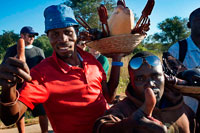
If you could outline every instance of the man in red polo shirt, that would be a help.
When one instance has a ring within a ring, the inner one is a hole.
[[[73,12],[70,8],[64,5],[53,5],[46,8],[44,12],[45,22],[45,30],[54,51],[52,56],[44,60],[38,65],[31,69],[30,74],[26,63],[15,58],[8,58],[5,64],[0,65],[0,86],[2,86],[2,91],[0,105],[1,119],[6,126],[17,121],[28,108],[33,109],[38,103],[43,103],[47,115],[55,132],[66,133],[87,133],[92,132],[92,127],[96,119],[103,114],[106,109],[108,109],[108,103],[112,101],[115,96],[116,90],[119,80],[120,66],[124,65],[120,62],[122,55],[112,55],[112,65],[110,78],[107,84],[106,75],[100,63],[90,54],[76,47],[77,37],[76,31],[78,27],[78,25],[74,17]],[[16,83],[22,81],[22,79],[26,80],[21,89],[19,94],[16,90]]]

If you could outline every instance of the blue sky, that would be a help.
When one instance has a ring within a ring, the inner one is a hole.
[[[65,0],[31,0],[33,1],[27,0],[2,0],[0,6],[0,33],[1,35],[3,30],[11,31],[9,30],[14,30],[15,33],[19,33],[21,28],[24,26],[29,25],[33,27],[40,35],[45,33],[44,32],[44,21],[43,12],[46,7],[53,4],[58,4],[63,2]],[[188,18],[189,14],[195,9],[200,7],[200,0],[155,0],[155,5],[151,15],[150,14],[151,23],[150,30],[148,33],[148,35],[152,34],[159,31],[157,27],[158,24],[167,18],[170,18],[174,16],[178,16],[184,18]],[[126,0],[126,5],[136,13],[137,17],[140,17],[143,9],[147,1],[148,0]]]

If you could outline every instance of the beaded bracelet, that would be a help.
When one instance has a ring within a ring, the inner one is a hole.
[[[15,101],[6,103],[2,102],[1,101],[0,99],[0,104],[4,106],[14,106],[17,102],[19,98],[20,95],[18,90],[16,90],[17,94],[16,92],[17,97]]]
[[[123,66],[123,62],[112,62],[112,66],[121,66],[119,67]]]

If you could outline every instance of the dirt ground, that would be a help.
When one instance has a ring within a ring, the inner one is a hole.
[[[40,127],[39,124],[33,124],[35,125],[30,125],[25,127],[25,129],[26,133],[41,133]],[[18,131],[16,127],[14,128],[4,129],[0,129],[0,133],[18,133]],[[48,133],[54,133],[51,127],[49,127],[49,129]]]
[[[38,123],[39,123],[38,121],[38,117],[28,120],[26,120],[26,125],[25,129],[26,133],[41,133],[40,127]],[[5,125],[4,126],[2,122],[0,122],[0,133],[18,133],[17,127],[14,125],[7,127]],[[49,122],[48,131],[49,129],[48,133],[53,133],[52,127],[51,126]]]

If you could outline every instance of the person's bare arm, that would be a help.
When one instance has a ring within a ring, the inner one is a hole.
[[[25,112],[27,109],[27,108],[24,104],[19,101],[16,104],[10,107],[5,106],[1,105],[0,114],[1,119],[4,124],[8,126],[9,125],[13,124],[18,121]]]
[[[29,81],[31,80],[29,69],[26,63],[16,58],[11,57],[9,58],[8,58],[5,64],[1,64],[0,67],[0,86],[2,86],[1,101],[0,116],[5,125],[9,125],[15,123],[22,115],[26,110],[27,108],[25,105],[18,101],[15,103],[17,104],[11,104],[11,106],[7,106],[3,103],[11,103],[17,100],[17,96],[16,84],[18,83],[22,83],[24,80]]]
[[[111,103],[116,95],[116,92],[118,84],[119,84],[120,70],[121,67],[119,66],[113,66],[112,64],[110,75],[109,81],[108,82],[104,81],[102,81],[102,88],[104,96],[109,104],[110,103]],[[120,62],[122,58],[125,55],[121,54],[116,54],[114,55],[110,55],[111,58],[112,56],[112,62]]]

